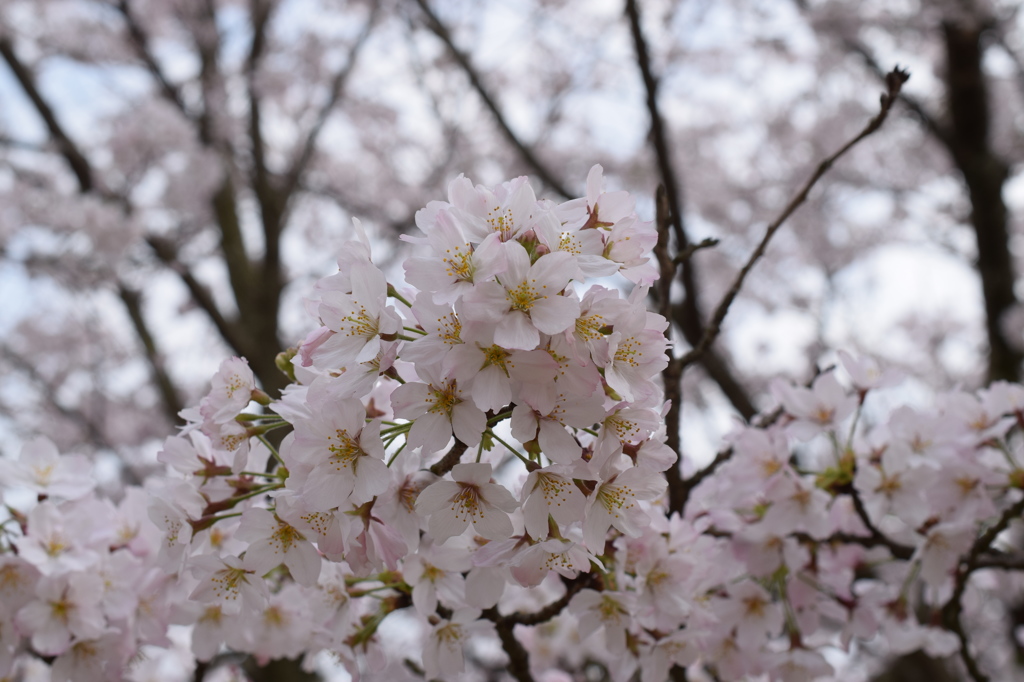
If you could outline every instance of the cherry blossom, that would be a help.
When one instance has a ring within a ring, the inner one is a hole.
[[[452,481],[442,480],[435,482],[420,493],[416,503],[417,511],[428,518],[428,527],[436,541],[442,543],[454,536],[461,534],[471,523],[476,532],[488,539],[496,540],[508,537],[512,531],[512,524],[508,514],[518,508],[518,504],[509,491],[502,486],[491,482],[492,466],[488,463],[463,463],[455,465],[452,471]]]

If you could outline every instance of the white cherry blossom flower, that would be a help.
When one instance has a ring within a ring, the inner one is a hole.
[[[639,504],[639,500],[651,500],[661,494],[667,486],[665,478],[659,474],[637,467],[631,467],[621,472],[606,468],[608,475],[588,498],[584,528],[584,542],[596,554],[602,554],[608,529],[614,527],[629,536],[636,537],[650,524],[650,516]]]
[[[260,508],[250,508],[244,512],[235,537],[249,543],[246,553],[247,563],[257,575],[262,575],[283,563],[288,568],[291,575],[299,585],[311,586],[315,584],[321,569],[321,558],[317,551],[299,530],[267,510]]]
[[[453,679],[464,670],[465,665],[463,647],[472,638],[478,637],[485,631],[492,628],[489,622],[477,620],[480,614],[479,610],[466,608],[455,611],[449,619],[443,619],[438,622],[427,636],[423,646],[423,667],[427,678]]]
[[[517,508],[518,504],[510,492],[501,485],[490,482],[492,468],[490,463],[462,463],[455,465],[452,471],[453,481],[439,480],[421,492],[416,503],[416,509],[422,515],[428,517],[428,528],[435,542],[442,543],[454,536],[461,534],[472,524],[476,533],[490,540],[505,539],[513,533],[513,526],[508,514]]]
[[[37,583],[35,599],[20,609],[16,619],[19,628],[30,636],[33,648],[43,655],[59,655],[68,649],[73,639],[86,640],[97,637],[103,632],[105,624],[101,603],[103,594],[101,578],[97,575],[85,572],[74,572],[44,577]]]
[[[568,471],[560,467],[533,470],[527,477],[521,493],[523,514],[527,533],[536,540],[546,539],[550,531],[548,523],[549,515],[563,528],[582,518],[587,499],[573,481]]]
[[[563,252],[550,253],[539,257],[531,266],[529,254],[519,242],[509,242],[505,248],[507,268],[499,277],[499,283],[483,283],[465,297],[467,315],[475,320],[495,324],[494,342],[503,348],[529,350],[537,348],[540,341],[539,333],[558,334],[573,325],[580,312],[579,301],[573,294],[562,295],[576,269],[572,256]]]
[[[0,479],[8,484],[26,488],[38,494],[67,499],[78,499],[88,494],[96,485],[92,475],[92,466],[86,458],[80,455],[67,455],[61,456],[55,444],[46,437],[41,436],[25,442],[16,461],[0,458]]]

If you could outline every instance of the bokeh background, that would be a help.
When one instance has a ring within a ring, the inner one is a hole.
[[[655,188],[666,185],[690,243],[714,237],[718,245],[695,253],[674,292],[674,337],[680,351],[699,340],[708,316],[766,229],[817,165],[875,116],[885,73],[900,64],[912,75],[887,125],[842,159],[774,239],[732,308],[719,341],[684,378],[683,448],[696,462],[713,454],[723,432],[771,403],[767,387],[777,375],[806,382],[842,348],[907,370],[912,392],[1020,378],[1024,330],[1018,274],[1022,268],[1024,35],[1019,2],[947,0],[0,0],[0,450],[11,457],[25,439],[43,432],[65,451],[92,455],[106,467],[108,488],[145,479],[180,410],[196,401],[224,356],[245,356],[271,395],[286,383],[274,360],[315,325],[301,302],[315,279],[330,273],[356,216],[374,239],[375,256],[399,284],[415,213],[461,173],[484,185],[527,174],[541,195],[557,201],[582,194],[588,169],[601,163],[610,188],[636,193],[642,216],[653,220]]]

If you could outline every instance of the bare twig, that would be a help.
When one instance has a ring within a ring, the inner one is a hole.
[[[429,468],[430,472],[438,476],[443,476],[451,470],[460,460],[467,448],[466,444],[457,439],[454,444],[444,457]]]
[[[368,37],[376,21],[379,7],[379,3],[373,3],[371,11],[365,25],[350,49],[346,62],[335,74],[331,81],[328,98],[320,108],[314,121],[285,176],[282,186],[282,194],[286,203],[300,185],[302,178],[313,156],[319,136],[331,113],[340,99],[345,86],[356,64],[358,56]]]
[[[19,370],[23,372],[40,389],[48,404],[64,417],[75,423],[84,430],[89,441],[98,449],[111,449],[111,445],[100,428],[89,416],[77,409],[65,406],[59,398],[57,389],[38,370],[35,365],[7,346],[0,346],[0,355]]]
[[[43,97],[37,86],[34,73],[19,58],[10,39],[6,37],[0,37],[0,54],[6,62],[47,128],[53,141],[76,177],[80,190],[85,194],[95,189],[95,180],[92,167],[79,148],[66,133],[49,104]]]
[[[722,324],[732,304],[742,287],[748,274],[765,252],[773,236],[789,217],[807,198],[811,190],[837,160],[858,143],[878,130],[883,124],[909,75],[906,71],[896,68],[887,75],[887,90],[881,97],[879,113],[871,120],[863,130],[820,164],[798,193],[794,196],[776,219],[768,226],[762,239],[736,277],[732,285],[718,305],[699,343],[680,360],[684,367],[697,361],[704,354],[720,333]]]
[[[132,10],[130,0],[118,0],[116,7],[123,17],[136,53],[146,66],[151,75],[157,82],[160,91],[164,98],[171,102],[188,118],[192,117],[186,106],[179,89],[170,81],[157,61],[151,48],[149,38],[137,17]]]
[[[168,240],[155,236],[149,236],[146,240],[156,256],[178,276],[189,291],[193,300],[209,318],[225,341],[240,355],[247,356],[248,341],[237,325],[226,318],[220,310],[209,291],[195,277],[185,264],[178,260],[175,246]]]
[[[961,617],[963,608],[962,600],[970,575],[976,570],[982,567],[982,561],[998,536],[1008,527],[1010,522],[1024,514],[1024,497],[1003,511],[998,521],[986,530],[973,544],[965,559],[961,561],[955,576],[953,593],[942,609],[943,622],[947,628],[956,634],[960,642],[960,656],[972,680],[976,682],[987,682],[990,678],[982,672],[969,647],[969,640],[963,626]]]
[[[151,372],[154,382],[161,397],[165,414],[171,424],[177,423],[182,406],[178,393],[165,367],[162,355],[158,350],[155,341],[143,316],[140,293],[121,282],[118,285],[118,293],[127,310],[130,319],[143,347]]]
[[[533,151],[512,129],[502,111],[484,84],[479,74],[467,56],[456,46],[448,29],[430,7],[428,0],[416,0],[427,19],[428,28],[444,43],[452,57],[463,71],[487,108],[492,114],[505,136],[541,181],[562,197],[569,198],[573,196],[567,188],[543,162],[535,155]]]
[[[665,399],[670,405],[665,417],[666,431],[666,444],[676,455],[676,462],[664,472],[668,483],[669,511],[681,513],[685,504],[684,489],[680,467],[683,458],[680,436],[682,397],[681,382],[683,369],[676,357],[671,342],[666,349],[668,363],[662,373]],[[659,312],[667,319],[671,319],[671,288],[677,265],[669,254],[671,220],[669,200],[665,185],[659,185],[655,198],[658,239],[654,249],[654,254],[659,264],[660,276],[658,283]],[[671,326],[666,332],[671,335]]]
[[[682,191],[675,172],[668,135],[658,104],[658,82],[651,67],[646,40],[642,28],[637,0],[627,0],[625,10],[629,21],[638,63],[646,93],[646,101],[650,119],[650,138],[664,190],[667,209],[664,213],[676,240],[678,273],[685,295],[681,304],[668,308],[663,300],[658,305],[673,314],[665,317],[674,321],[688,343],[693,346],[699,342],[704,329],[696,267],[689,257],[693,252],[684,226]],[[708,352],[701,362],[709,376],[720,388],[739,413],[746,419],[750,419],[756,412],[753,402],[740,382],[736,380],[724,357]],[[663,267],[662,285],[668,291],[676,269],[666,272]],[[670,370],[680,379],[685,366]]]

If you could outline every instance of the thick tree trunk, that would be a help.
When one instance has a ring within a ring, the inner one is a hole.
[[[1008,174],[1008,165],[989,146],[990,115],[986,79],[982,69],[984,25],[981,21],[949,22],[943,25],[947,62],[946,84],[949,121],[948,149],[963,177],[971,203],[971,224],[975,232],[977,247],[977,267],[982,284],[989,351],[988,380],[1019,381],[1022,356],[1019,344],[1008,338],[1003,326],[1004,315],[1017,304],[1014,288],[1015,276],[1009,244],[1007,209],[1001,193]]]

